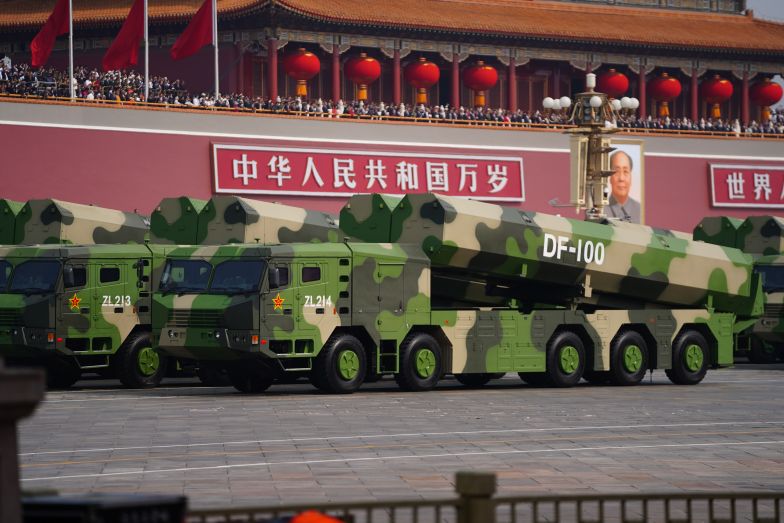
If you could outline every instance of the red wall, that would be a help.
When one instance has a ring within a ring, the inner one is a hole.
[[[149,214],[162,197],[184,195],[207,199],[212,193],[211,143],[269,145],[270,141],[127,132],[1,125],[0,142],[4,144],[0,165],[1,197],[17,200],[52,197],[70,201],[92,204]],[[753,214],[769,214],[776,211],[710,208],[709,160],[696,158],[647,157],[646,161],[646,179],[644,196],[646,223],[654,226],[690,231],[705,215],[727,215],[743,217]],[[523,156],[524,162],[526,201],[519,206],[528,210],[546,212],[573,218],[577,216],[571,207],[555,208],[549,203],[555,197],[561,202],[569,202],[569,156],[564,152],[510,151]],[[263,196],[262,198],[335,213],[345,201],[340,197],[281,196]],[[367,151],[399,148],[399,146],[366,146]],[[745,163],[749,162],[721,160],[721,163]],[[286,141],[274,141],[276,145],[287,145]],[[753,162],[763,166],[767,162]]]

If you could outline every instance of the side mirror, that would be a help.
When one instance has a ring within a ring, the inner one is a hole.
[[[73,267],[71,266],[65,266],[63,270],[64,285],[66,288],[75,287],[75,281]]]
[[[277,289],[280,285],[280,273],[278,267],[271,267],[269,270],[269,289]]]

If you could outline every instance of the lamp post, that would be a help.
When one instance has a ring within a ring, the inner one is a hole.
[[[545,110],[545,113],[553,113],[560,114],[560,111],[565,111],[569,109],[572,104],[572,100],[568,96],[564,96],[560,98],[555,98],[548,97],[544,98],[542,104]]]
[[[585,210],[585,216],[587,221],[601,221],[606,218],[604,208],[608,205],[607,178],[614,173],[610,169],[609,153],[615,149],[611,146],[609,136],[617,131],[616,126],[608,123],[613,122],[622,114],[630,114],[639,106],[639,102],[635,99],[625,97],[620,100],[611,100],[605,93],[595,92],[596,76],[590,73],[586,77],[586,91],[576,95],[568,121],[576,126],[565,131],[571,135],[571,203],[578,211]]]

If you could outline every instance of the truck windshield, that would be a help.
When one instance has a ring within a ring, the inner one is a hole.
[[[6,289],[11,272],[12,267],[10,263],[4,260],[0,260],[0,291],[5,291]]]
[[[59,277],[61,265],[58,261],[48,260],[36,260],[34,261],[25,261],[16,266],[10,277],[9,292],[26,294],[54,292]]]
[[[262,260],[246,260],[244,261],[228,261],[218,264],[215,268],[214,275],[210,287],[210,292],[215,293],[222,294],[245,293],[258,291],[261,278],[266,266],[266,262]]]
[[[759,265],[755,268],[762,277],[763,290],[767,293],[784,291],[784,266],[768,265],[769,266]]]
[[[187,260],[169,259],[166,264],[160,281],[159,290],[165,292],[197,292],[206,290],[212,270],[212,265],[204,260]]]

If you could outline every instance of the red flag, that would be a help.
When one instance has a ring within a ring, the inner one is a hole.
[[[123,69],[138,64],[138,50],[140,43],[144,36],[144,0],[136,0],[132,6],[128,16],[117,36],[103,58],[102,65],[104,71]]]
[[[212,4],[213,0],[205,0],[203,4],[189,24],[174,44],[170,52],[172,59],[177,60],[185,58],[194,54],[205,45],[214,44],[213,39],[213,11]]]
[[[32,61],[33,68],[42,66],[47,62],[55,43],[57,36],[68,33],[69,29],[69,0],[58,0],[53,11],[42,28],[31,43]]]

